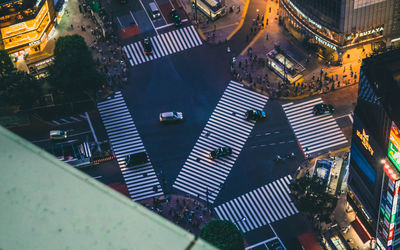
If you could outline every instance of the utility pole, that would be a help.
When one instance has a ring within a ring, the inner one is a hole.
[[[197,25],[197,0],[195,0],[195,7],[194,5],[195,11],[195,19]]]

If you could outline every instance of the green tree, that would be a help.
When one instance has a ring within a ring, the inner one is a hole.
[[[58,90],[60,90],[70,96],[79,96],[83,93],[91,97],[95,96],[96,93],[104,82],[104,77],[96,70],[92,55],[82,36],[78,35],[69,35],[67,36],[61,37],[57,40],[54,51],[54,64],[49,68],[50,75],[49,80],[50,84]]]
[[[236,225],[229,221],[225,220],[212,220],[203,227],[200,234],[200,237],[208,242],[213,245],[220,249],[227,250],[244,250],[244,241],[243,237],[241,233],[236,226]]]
[[[336,207],[337,201],[336,197],[326,192],[327,183],[323,179],[316,176],[311,176],[305,175],[298,179],[297,179],[289,185],[293,195],[295,199],[294,201],[299,211],[311,216],[318,215],[321,221],[328,221],[330,216]]]
[[[37,101],[40,96],[42,95],[41,82],[32,76],[27,74],[26,72],[16,71],[12,71],[12,72],[0,78],[0,98],[4,101],[9,105],[18,105],[22,109],[27,109],[31,108],[33,104]]]
[[[0,50],[0,78],[4,77],[5,76],[13,71],[15,71],[15,69],[10,57],[6,51],[4,50]]]

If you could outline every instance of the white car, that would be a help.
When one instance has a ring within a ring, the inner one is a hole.
[[[163,112],[165,113],[161,113],[159,117],[160,118],[160,122],[172,122],[179,121],[183,120],[183,113],[181,112]]]
[[[51,130],[49,134],[50,135],[50,139],[53,140],[59,140],[66,139],[67,137],[67,131],[59,130]]]

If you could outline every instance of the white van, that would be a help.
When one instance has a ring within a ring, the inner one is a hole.
[[[161,17],[160,11],[159,10],[157,6],[154,2],[150,2],[149,5],[151,12],[152,17],[153,19],[157,19]]]

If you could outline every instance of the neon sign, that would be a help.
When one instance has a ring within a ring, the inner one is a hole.
[[[307,20],[312,24],[318,28],[318,29],[322,29],[322,26],[317,23],[311,19],[301,11],[290,1],[288,1],[291,6],[299,13],[301,14],[301,16]]]
[[[357,136],[359,137],[362,142],[362,143],[366,150],[367,149],[370,153],[372,157],[374,153],[374,151],[370,145],[369,142],[369,134],[368,136],[363,128],[362,133],[358,130],[356,132]]]
[[[393,124],[390,132],[390,136],[388,148],[388,156],[391,161],[396,167],[400,172],[400,134],[398,129],[396,125],[394,124]]]
[[[383,29],[383,26],[375,28],[362,32],[356,34],[356,37],[361,37],[372,34],[383,31],[384,27]]]
[[[384,166],[384,170],[385,172],[392,182],[394,182],[398,179],[399,179],[398,175],[395,172],[390,166],[389,164],[385,163]]]
[[[335,51],[337,50],[336,46],[335,46],[332,44],[326,41],[315,35],[315,39],[322,44],[326,46],[335,50]]]

